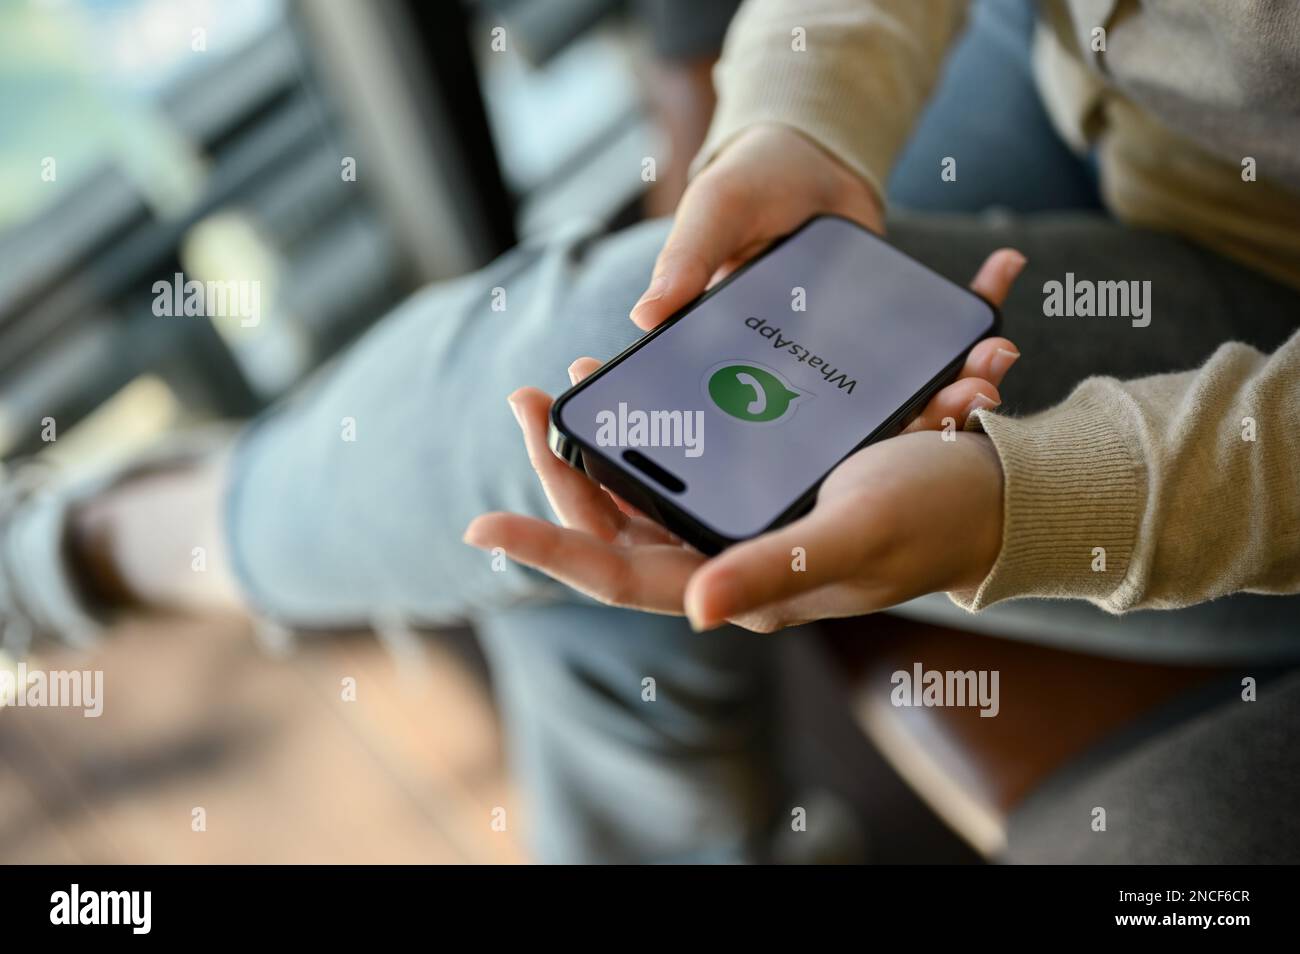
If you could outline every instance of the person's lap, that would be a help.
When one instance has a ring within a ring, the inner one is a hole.
[[[1271,352],[1294,332],[1300,294],[1175,236],[1126,227],[1099,213],[1056,212],[1017,217],[998,214],[901,216],[889,221],[889,238],[895,245],[956,281],[966,281],[989,251],[1004,245],[1019,248],[1028,261],[1003,308],[1003,333],[1018,345],[1023,356],[1000,387],[1004,412],[1024,415],[1061,401],[1082,379],[1093,374],[1130,378],[1197,367],[1224,341],[1243,340]],[[1045,282],[1065,282],[1070,273],[1076,282],[1150,282],[1150,324],[1136,328],[1128,317],[1059,318],[1044,315]]]
[[[759,859],[782,777],[771,755],[770,689],[772,642],[730,628],[702,638],[679,619],[595,606],[531,571],[461,544],[462,529],[479,513],[499,508],[550,516],[504,397],[516,387],[532,383],[555,393],[567,385],[566,366],[581,352],[609,357],[640,334],[626,317],[666,231],[666,223],[654,223],[607,238],[579,237],[513,253],[477,276],[419,294],[354,347],[340,367],[293,404],[247,433],[235,458],[227,511],[231,552],[250,600],[265,615],[299,626],[353,624],[396,614],[415,624],[472,618],[489,659],[506,726],[512,763],[526,795],[531,840],[543,861],[748,860]],[[341,440],[342,421],[355,420],[355,442]],[[493,311],[493,289],[504,289],[505,310]]]
[[[546,862],[730,862],[763,860],[785,787],[775,758],[773,642],[732,628],[701,637],[676,618],[576,603],[482,613],[474,623],[493,670],[496,693],[507,728],[512,767],[527,798],[531,845]]]

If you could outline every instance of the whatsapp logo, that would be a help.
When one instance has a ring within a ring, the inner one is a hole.
[[[723,412],[742,421],[761,423],[775,423],[788,417],[807,394],[792,387],[780,374],[766,367],[748,362],[729,361],[716,366],[706,374],[705,389],[711,401]]]

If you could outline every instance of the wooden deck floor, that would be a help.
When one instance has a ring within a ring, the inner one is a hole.
[[[156,620],[121,627],[88,655],[60,651],[28,661],[31,668],[104,670],[104,713],[96,720],[70,709],[0,709],[0,863],[92,862],[97,863],[502,863],[523,861],[516,800],[507,782],[498,727],[483,678],[456,642],[433,636],[418,637],[419,654],[401,665],[372,635],[308,637],[286,656],[266,652],[243,622]],[[347,676],[356,679],[356,702],[343,701],[342,684]],[[506,832],[492,830],[493,811],[505,807]],[[206,831],[192,831],[193,809],[205,809]]]

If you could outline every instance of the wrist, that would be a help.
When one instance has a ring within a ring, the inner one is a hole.
[[[966,544],[964,557],[960,562],[958,575],[946,589],[956,591],[975,590],[991,573],[1002,549],[1004,516],[1004,474],[1000,457],[993,441],[983,434],[959,434],[958,439],[969,449],[972,465],[967,470],[970,480],[966,496],[970,515],[969,532],[962,536]]]
[[[716,170],[730,176],[735,168],[744,168],[756,162],[763,171],[762,178],[774,178],[784,184],[787,197],[794,199],[801,210],[798,221],[816,213],[834,213],[850,219],[877,233],[884,233],[884,202],[878,184],[847,165],[818,141],[794,126],[775,121],[760,121],[747,126],[718,148],[706,166],[695,169],[698,176]]]

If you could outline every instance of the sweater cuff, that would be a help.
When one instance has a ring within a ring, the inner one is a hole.
[[[1124,431],[1122,422],[1093,402],[1082,389],[1061,405],[1028,418],[1015,419],[980,410],[973,415],[969,429],[982,429],[991,439],[1001,459],[1004,476],[1003,540],[1001,551],[988,576],[975,590],[948,594],[954,603],[974,612],[1001,600],[1015,597],[1084,598],[1114,613],[1110,600],[1125,578],[1133,554],[1146,482],[1135,434]]]

